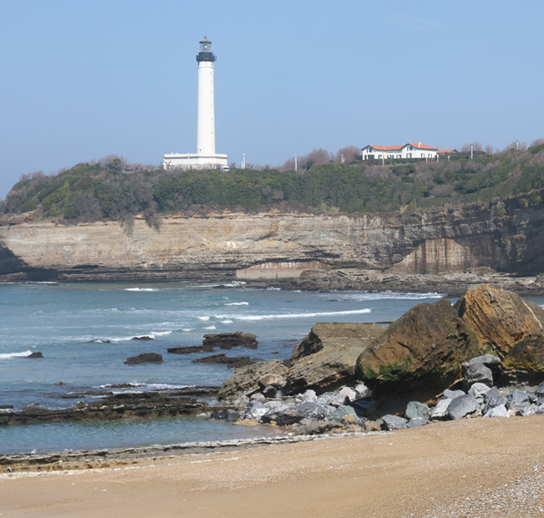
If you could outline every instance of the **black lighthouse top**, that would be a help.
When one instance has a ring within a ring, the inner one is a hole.
[[[200,51],[198,55],[197,53],[196,59],[199,63],[202,61],[207,61],[212,62],[216,61],[216,56],[213,54],[211,41],[208,40],[206,36],[200,42]]]

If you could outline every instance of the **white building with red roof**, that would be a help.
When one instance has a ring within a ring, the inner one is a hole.
[[[368,145],[361,149],[362,160],[377,159],[436,159],[438,148],[419,143],[408,143],[404,145],[383,146],[375,145]]]

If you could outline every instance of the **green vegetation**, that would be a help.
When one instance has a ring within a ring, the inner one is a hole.
[[[135,214],[142,214],[148,224],[158,228],[161,214],[175,212],[207,213],[213,210],[232,210],[255,211],[276,208],[283,211],[296,210],[327,213],[357,213],[424,210],[445,205],[453,206],[523,194],[523,206],[541,206],[544,183],[544,144],[522,151],[512,150],[491,156],[484,153],[471,161],[463,155],[449,161],[397,163],[385,165],[327,163],[308,167],[304,172],[247,169],[222,172],[216,170],[183,172],[152,169],[127,172],[118,158],[105,165],[80,164],[55,176],[34,174],[19,181],[0,205],[0,215],[36,211],[38,217],[77,222],[105,219],[119,220],[129,227]],[[504,206],[496,205],[496,216],[504,215]]]

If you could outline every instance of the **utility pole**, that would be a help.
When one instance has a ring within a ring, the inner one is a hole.
[[[245,169],[246,164],[245,157],[246,156],[244,152],[242,159],[241,165],[241,169]]]
[[[298,169],[298,157],[296,153],[294,156],[295,162],[295,164],[294,169],[296,173]]]
[[[470,148],[470,157],[472,161],[473,158],[473,145],[471,145]]]

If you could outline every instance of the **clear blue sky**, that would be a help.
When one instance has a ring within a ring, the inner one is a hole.
[[[459,147],[472,140],[501,148],[517,139],[528,142],[544,137],[544,1],[530,0],[519,3],[503,0],[411,1],[272,1],[76,0],[0,0],[0,199],[4,197],[21,174],[41,170],[47,173],[114,153],[136,162],[159,164],[164,153],[196,151],[197,42],[206,34],[212,41],[218,59],[215,65],[217,153],[228,153],[229,161],[239,163],[244,152],[249,163],[278,165],[294,154],[303,155],[320,146],[333,152],[347,145],[398,144],[418,140],[440,148]]]

